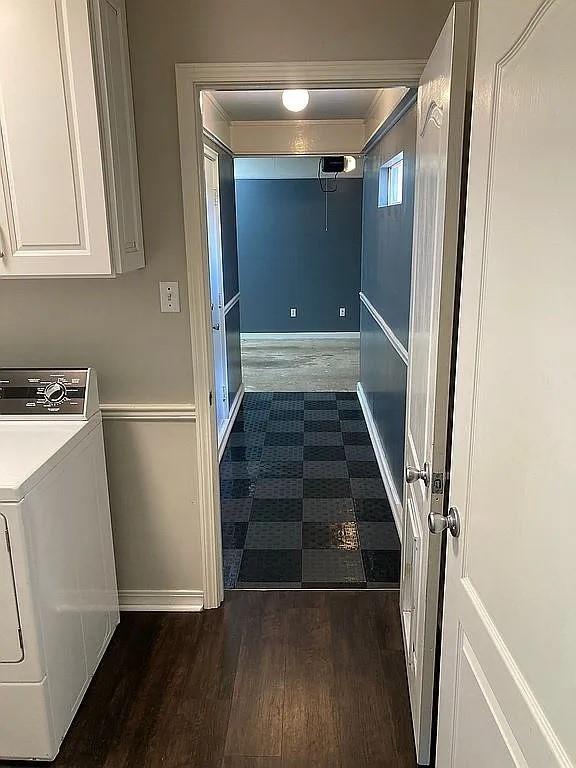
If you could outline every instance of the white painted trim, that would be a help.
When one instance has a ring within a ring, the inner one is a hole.
[[[360,331],[353,332],[297,332],[275,333],[260,333],[258,332],[241,334],[241,341],[251,342],[252,341],[276,340],[280,341],[287,340],[306,340],[355,339],[360,339]]]
[[[214,144],[230,155],[234,155],[232,148],[207,127],[204,125],[203,130],[204,140],[212,142]]]
[[[395,485],[385,450],[378,430],[370,409],[362,384],[358,381],[357,388],[357,392],[360,403],[366,422],[371,440],[376,456],[380,471],[387,495],[393,514],[400,541],[402,542],[403,532],[403,527],[402,523],[403,515],[403,505]]]
[[[202,590],[162,590],[119,590],[119,603],[121,611],[126,612],[144,611],[149,612],[159,611],[166,612],[197,612],[202,610],[204,606],[204,596]]]
[[[280,88],[292,85],[304,85],[308,87],[382,87],[398,85],[417,86],[425,64],[424,60],[238,63],[183,63],[175,65],[185,241],[189,301],[188,305],[197,420],[198,498],[200,514],[201,559],[205,608],[219,606],[224,594],[219,506],[219,472],[216,418],[209,396],[213,388],[214,374],[211,325],[209,312],[210,300],[203,149],[203,127],[199,99],[200,91],[208,87],[249,90],[259,87]]]
[[[319,125],[325,128],[347,126],[364,126],[364,120],[360,118],[345,118],[341,119],[311,119],[261,120],[243,120],[231,121],[230,127],[251,127],[258,128],[281,127],[303,128],[307,126],[314,126]]]
[[[381,329],[385,334],[392,345],[405,364],[408,365],[408,351],[401,342],[390,327],[378,312],[363,292],[360,292],[359,295],[362,302]]]
[[[402,60],[383,60],[270,62],[214,63],[176,63],[176,69],[188,82],[192,82],[206,88],[211,85],[220,89],[252,89],[260,84],[272,89],[286,85],[303,85],[309,87],[326,84],[332,87],[345,86],[364,87],[417,86],[426,62],[420,59],[406,59]]]
[[[372,99],[364,118],[365,122],[366,122],[373,117],[376,111],[376,108],[383,95],[383,89],[378,89]]]
[[[393,128],[408,112],[416,103],[418,90],[414,89],[408,89],[405,95],[388,116],[371,134],[367,139],[362,149],[362,153],[365,154]]]
[[[215,199],[208,195],[210,206],[214,205],[215,233],[217,252],[212,253],[208,245],[209,273],[210,292],[213,288],[211,283],[214,267],[216,265],[216,275],[218,280],[217,307],[218,315],[217,326],[219,330],[217,336],[212,335],[213,348],[221,357],[221,371],[222,381],[216,381],[216,374],[214,378],[214,396],[216,400],[216,415],[218,411],[218,403],[223,403],[224,409],[224,429],[229,416],[228,353],[226,327],[226,315],[224,305],[224,252],[222,234],[219,153],[204,143],[204,171],[206,184],[214,183]],[[207,159],[213,165],[210,169],[212,178],[206,175],[207,169]],[[217,432],[222,428],[217,419]],[[212,318],[214,309],[210,310]]]
[[[240,298],[240,294],[239,292],[234,296],[225,304],[224,309],[224,315],[225,315],[239,302]]]
[[[229,152],[231,150],[230,119],[220,105],[209,91],[204,91],[200,94],[201,102],[201,108],[203,125],[205,133],[214,138],[216,142],[223,145]]]
[[[218,100],[214,95],[214,94],[207,90],[202,92],[202,100],[207,100],[211,105],[220,118],[226,123],[230,124],[233,122],[227,112]]]
[[[241,404],[245,393],[245,389],[244,384],[241,384],[230,409],[225,428],[219,436],[219,446],[218,459],[221,460],[230,434],[231,432]]]
[[[196,408],[193,404],[179,403],[167,404],[105,403],[100,405],[103,419],[111,421],[123,421],[127,420],[142,421],[196,421]]]

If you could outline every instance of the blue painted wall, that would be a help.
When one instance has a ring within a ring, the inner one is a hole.
[[[408,342],[411,270],[416,128],[416,109],[414,106],[370,151],[365,158],[364,175],[362,269],[361,286],[364,293],[400,342],[406,347]],[[385,451],[400,498],[403,486],[405,411],[407,366],[369,311],[363,305],[361,316],[360,380]],[[378,208],[378,179],[380,166],[400,152],[404,153],[403,201],[400,205]]]
[[[244,179],[236,181],[236,200],[242,332],[322,332],[359,330],[359,303],[362,221],[362,179],[339,179],[337,191],[328,195],[328,232],[325,231],[325,198],[316,179]],[[339,318],[339,307],[346,307],[347,317]],[[297,307],[297,318],[290,318],[290,307]]]
[[[234,175],[234,163],[232,155],[205,137],[205,143],[218,153],[218,168],[220,195],[220,210],[222,249],[224,293],[225,304],[238,293],[239,280],[236,217],[236,201]],[[226,314],[226,339],[229,400],[231,406],[242,382],[242,376],[240,350],[240,320],[238,303]]]

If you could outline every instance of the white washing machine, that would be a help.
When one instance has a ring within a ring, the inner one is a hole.
[[[53,760],[119,621],[118,602],[101,419],[94,369],[69,370],[0,369],[0,759]]]

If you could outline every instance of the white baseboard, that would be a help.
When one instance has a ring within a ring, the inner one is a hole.
[[[224,452],[227,442],[244,396],[245,390],[244,384],[242,383],[239,388],[229,412],[229,416],[225,428],[219,436],[219,446],[218,457],[220,461]]]
[[[203,610],[204,600],[203,592],[199,590],[119,590],[120,611],[138,611],[195,612]]]
[[[382,478],[394,518],[400,540],[402,542],[403,531],[402,526],[403,508],[402,503],[394,482],[388,460],[377,428],[370,410],[366,396],[361,383],[357,383],[357,393],[366,422],[379,467]]]
[[[272,341],[299,340],[309,340],[352,339],[356,340],[360,338],[360,331],[352,332],[302,332],[270,333],[241,333],[241,341],[261,341],[268,340]]]

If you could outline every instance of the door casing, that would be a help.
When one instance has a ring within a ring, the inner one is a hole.
[[[197,420],[198,488],[198,506],[200,517],[204,602],[204,608],[218,608],[224,597],[220,517],[218,439],[213,401],[214,363],[210,306],[210,292],[204,166],[204,142],[202,116],[200,109],[200,92],[207,89],[232,90],[279,89],[291,87],[324,88],[364,88],[401,86],[414,87],[418,85],[426,60],[403,60],[246,63],[176,63],[176,81],[184,218],[190,326]]]

